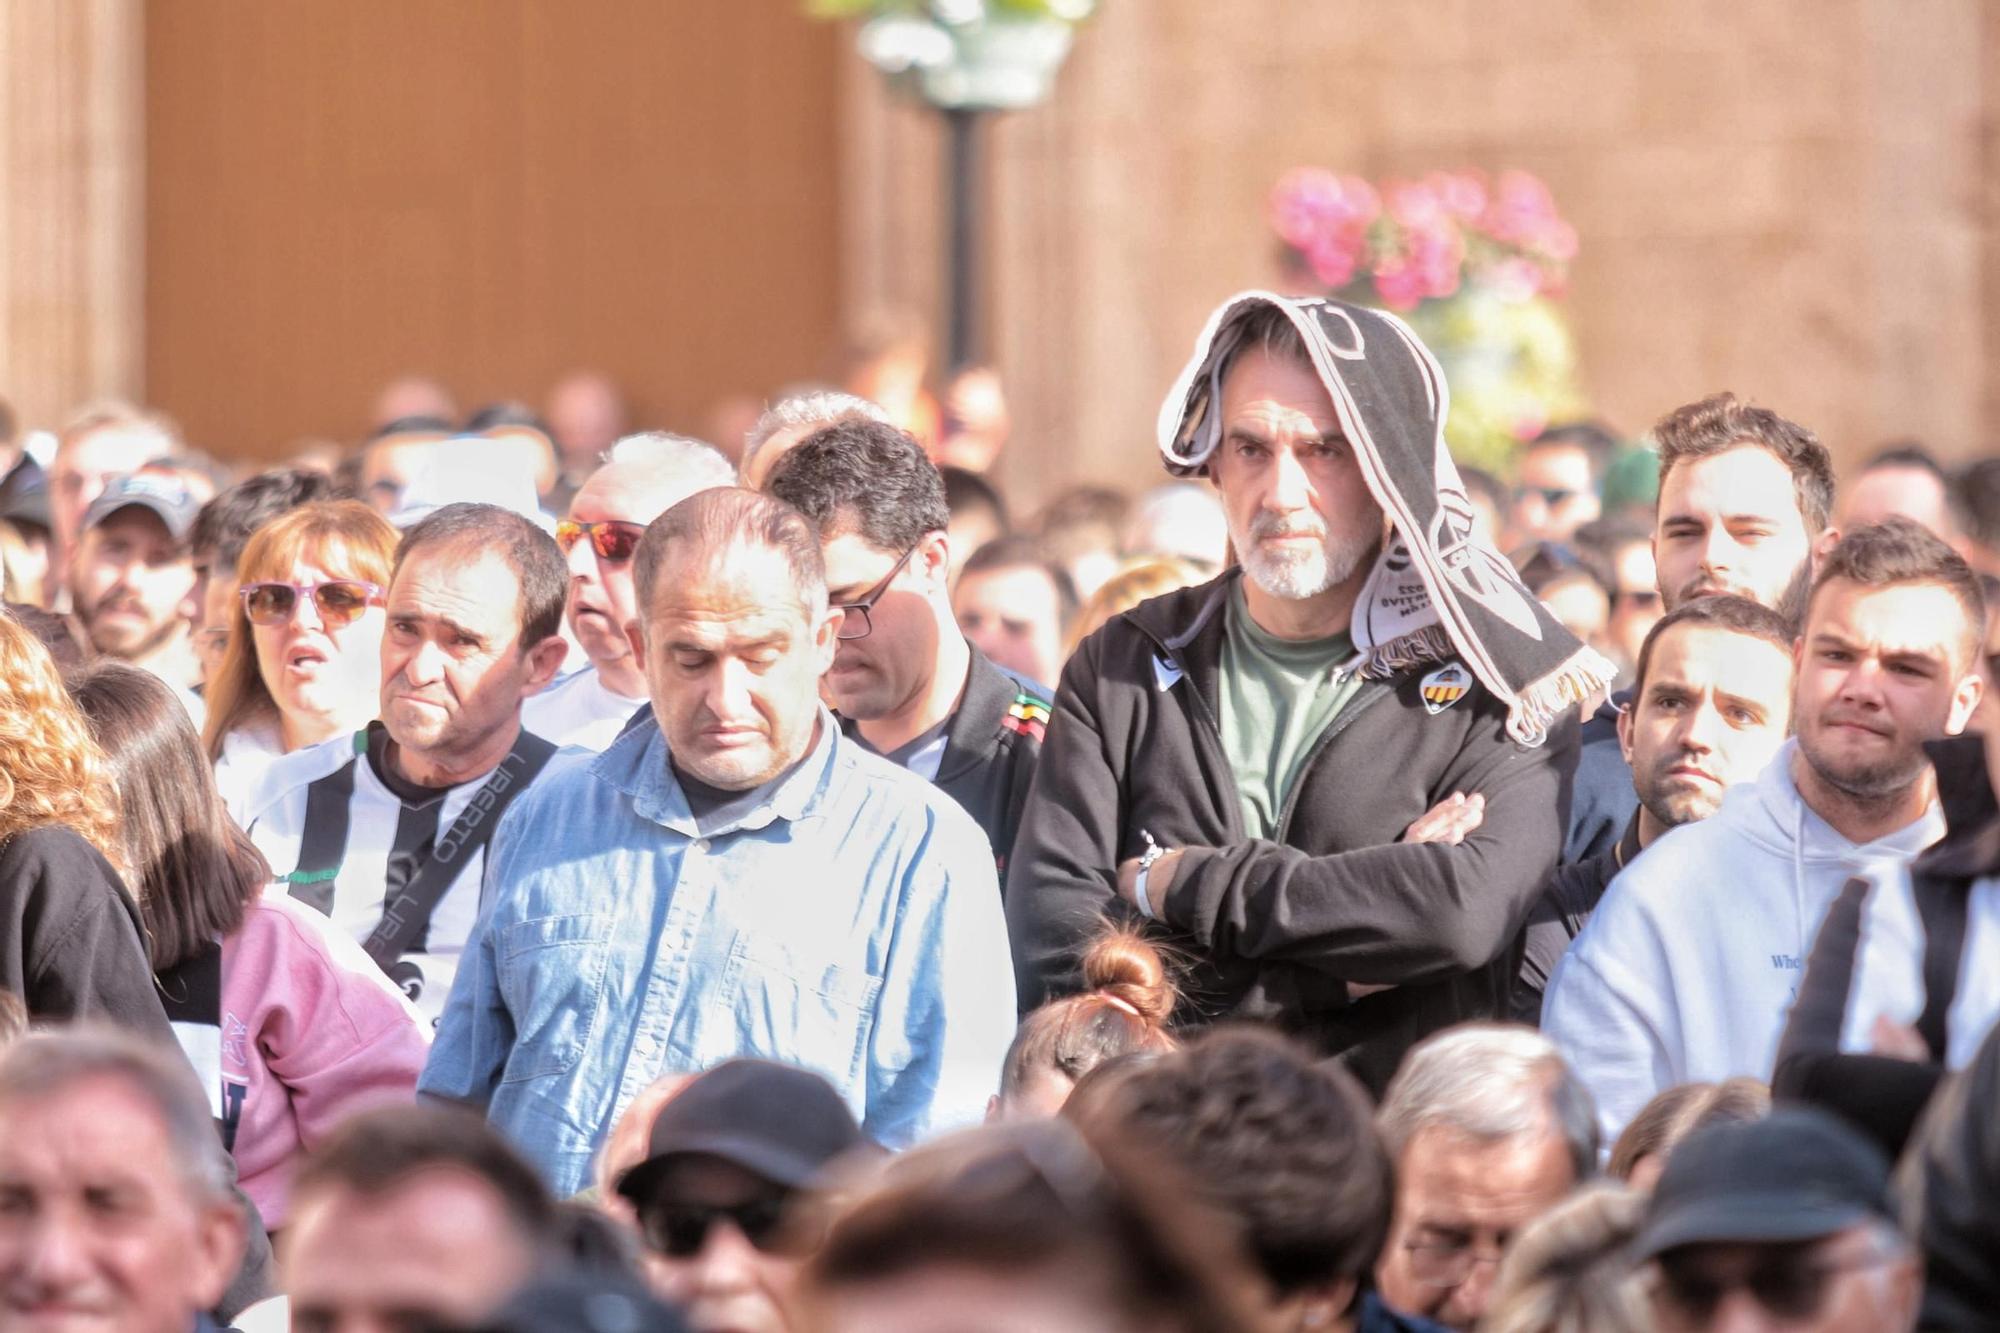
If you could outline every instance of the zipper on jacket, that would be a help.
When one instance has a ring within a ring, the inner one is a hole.
[[[1367,680],[1323,731],[1301,765],[1288,792],[1272,837],[1273,841],[1285,844],[1300,793],[1306,785],[1310,773],[1332,741],[1350,724],[1361,711],[1394,690],[1395,681]]]

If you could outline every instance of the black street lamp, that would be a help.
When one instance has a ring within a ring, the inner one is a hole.
[[[947,365],[953,369],[982,359],[981,267],[984,248],[983,202],[980,197],[986,122],[992,112],[1025,109],[1045,101],[1072,43],[1074,27],[1093,12],[1097,0],[813,0],[813,11],[827,16],[872,15],[857,34],[858,51],[898,89],[940,110],[946,124],[946,212]]]

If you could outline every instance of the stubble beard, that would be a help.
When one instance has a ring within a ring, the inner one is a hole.
[[[1303,600],[1315,597],[1348,580],[1378,544],[1378,534],[1363,531],[1340,534],[1322,525],[1317,549],[1297,555],[1274,555],[1263,548],[1259,538],[1290,526],[1275,516],[1261,513],[1251,522],[1248,534],[1231,532],[1245,572],[1265,593],[1282,600]]]

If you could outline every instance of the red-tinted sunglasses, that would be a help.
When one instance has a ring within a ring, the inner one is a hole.
[[[621,521],[581,522],[565,518],[556,523],[555,538],[559,547],[566,557],[580,540],[588,536],[593,551],[599,559],[616,563],[631,559],[645,530],[643,525]]]

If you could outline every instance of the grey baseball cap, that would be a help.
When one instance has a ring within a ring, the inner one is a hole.
[[[176,542],[185,542],[200,510],[200,502],[184,486],[170,478],[140,472],[113,480],[87,509],[82,522],[83,529],[88,530],[122,509],[137,506],[158,516]]]

